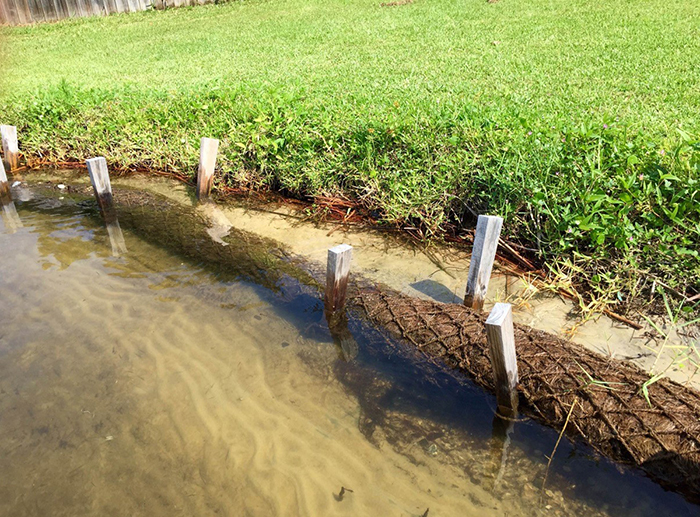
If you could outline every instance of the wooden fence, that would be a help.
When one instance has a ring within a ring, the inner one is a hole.
[[[114,13],[133,12],[151,9],[162,9],[168,7],[176,7],[212,3],[216,0],[0,0],[0,25],[24,25],[39,22],[45,22],[74,17],[101,16]]]

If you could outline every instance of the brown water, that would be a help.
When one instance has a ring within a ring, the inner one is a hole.
[[[166,242],[150,239],[148,229],[120,219],[124,242],[115,247],[90,198],[57,191],[55,195],[25,188],[13,189],[16,213],[3,212],[0,239],[0,515],[283,515],[424,516],[428,516],[535,515],[697,515],[699,509],[633,471],[614,466],[580,444],[560,443],[549,473],[546,492],[539,491],[557,432],[524,420],[508,430],[493,416],[494,399],[447,370],[424,361],[415,351],[391,340],[350,314],[348,330],[359,348],[350,356],[339,348],[325,325],[318,293],[287,270],[266,276],[250,270],[268,262],[270,248],[253,250],[257,263],[212,267],[209,262],[175,252]],[[214,228],[210,233],[225,246],[251,246]]]

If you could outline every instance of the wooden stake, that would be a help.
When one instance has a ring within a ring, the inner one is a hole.
[[[3,160],[7,171],[11,172],[19,167],[19,154],[17,134],[17,130],[15,126],[5,125],[0,125],[0,135],[2,143],[4,158]]]
[[[331,336],[340,353],[340,357],[345,361],[348,362],[356,358],[359,353],[359,346],[349,329],[347,315],[345,311],[340,311],[333,313],[325,311],[326,319]]]
[[[503,219],[496,216],[480,216],[478,218],[473,247],[464,302],[466,306],[479,311],[482,309],[486,295],[498,244]]]
[[[112,190],[106,160],[104,157],[95,157],[87,160],[87,167],[96,198],[101,211],[104,217],[108,218],[112,215],[113,209],[113,203]]]
[[[3,221],[7,229],[13,234],[17,229],[22,227],[21,221],[18,215],[14,204],[12,198],[9,184],[3,163],[4,162],[0,161],[0,207]]]
[[[200,144],[200,156],[197,180],[197,198],[201,200],[209,197],[213,184],[216,161],[219,144],[219,140],[210,138],[202,138]]]
[[[507,303],[496,303],[485,323],[493,372],[499,412],[506,416],[512,416],[517,412],[518,402],[518,396],[516,388],[518,381],[518,377],[512,311],[511,305]]]
[[[326,312],[331,314],[344,309],[348,281],[352,255],[352,247],[346,244],[342,244],[328,250],[327,268],[326,287],[324,301]]]

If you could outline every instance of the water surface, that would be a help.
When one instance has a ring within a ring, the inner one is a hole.
[[[16,216],[4,215],[0,227],[0,435],[0,515],[371,515],[432,516],[531,515],[696,515],[699,509],[638,474],[603,460],[585,446],[562,442],[551,465],[545,492],[539,489],[558,433],[526,420],[509,427],[494,417],[494,399],[448,370],[427,361],[350,314],[347,331],[354,346],[342,347],[339,336],[328,331],[318,293],[302,264],[287,260],[285,251],[240,232],[226,236],[216,245],[236,247],[248,259],[228,264],[183,252],[163,239],[163,224],[143,224],[124,212],[119,221],[125,248],[115,249],[90,197],[14,189]]]

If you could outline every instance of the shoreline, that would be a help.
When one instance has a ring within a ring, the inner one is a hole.
[[[419,247],[440,246],[452,246],[469,250],[473,241],[474,228],[450,226],[446,229],[427,237],[417,227],[407,224],[391,223],[381,224],[371,215],[375,210],[349,198],[320,196],[296,197],[280,191],[234,187],[218,183],[212,193],[212,198],[224,202],[244,200],[256,208],[271,204],[279,204],[301,212],[313,210],[319,213],[305,215],[304,220],[341,225],[355,225],[361,229],[391,233],[397,236],[402,241]],[[616,312],[615,305],[602,304],[589,311],[583,309],[591,290],[585,286],[575,285],[568,277],[562,286],[560,280],[554,281],[544,270],[547,264],[542,264],[532,255],[526,255],[528,249],[500,236],[496,259],[501,270],[523,277],[528,277],[528,282],[538,285],[538,290],[555,291],[557,295],[573,302],[579,301],[579,309],[583,321],[605,315],[635,330],[642,330],[645,326],[642,308],[649,315],[663,315],[663,303],[659,300],[641,305],[629,307],[627,311],[638,313],[636,319],[622,311]],[[110,165],[110,170],[115,178],[128,178],[137,176],[172,179],[190,187],[196,187],[196,177],[176,172],[160,171],[146,167],[124,168]],[[28,159],[26,164],[11,174],[52,170],[57,171],[76,169],[87,169],[84,161],[73,161],[55,162]],[[523,254],[518,252],[517,248],[524,248]]]
[[[256,194],[248,197],[222,196],[216,206],[220,225],[254,232],[282,243],[298,255],[315,262],[324,263],[327,249],[341,242],[350,243],[357,251],[353,259],[359,272],[371,280],[383,283],[403,294],[448,303],[462,303],[469,264],[469,251],[463,247],[446,244],[434,244],[427,249],[397,232],[376,231],[361,224],[341,224],[301,216],[305,206],[300,202],[289,203],[280,196],[261,197]],[[572,341],[600,354],[630,361],[648,371],[662,372],[672,380],[700,389],[700,376],[695,377],[699,367],[679,360],[677,350],[682,346],[691,351],[693,341],[671,328],[668,339],[653,337],[653,328],[647,323],[642,330],[635,330],[604,315],[582,321],[574,315],[575,305],[557,294],[540,289],[528,278],[510,269],[508,265],[501,267],[497,260],[484,311],[488,311],[495,302],[508,301],[513,304],[515,321]],[[189,184],[169,178],[132,173],[127,175],[114,174],[113,185],[140,188],[163,195],[179,203],[190,204],[194,202],[194,191]],[[89,184],[88,175],[74,171],[45,169],[28,176],[29,180]]]

